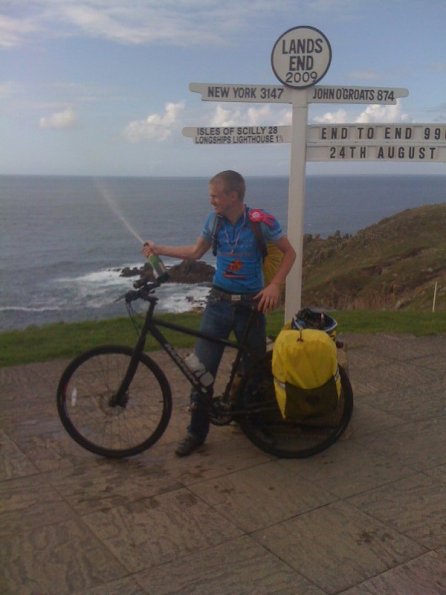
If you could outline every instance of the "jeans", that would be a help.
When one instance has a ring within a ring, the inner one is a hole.
[[[233,330],[238,341],[242,340],[251,311],[249,308],[223,300],[217,299],[211,296],[208,300],[200,326],[200,331],[222,339],[227,339]],[[191,398],[191,420],[187,431],[194,435],[200,442],[204,442],[209,430],[209,418],[210,396],[201,394],[192,389]],[[224,346],[202,339],[198,339],[195,348],[195,353],[205,367],[215,378],[224,350]],[[251,327],[247,342],[248,349],[256,356],[260,357],[264,355],[266,350],[266,328],[265,315],[257,313],[256,318]],[[245,370],[249,369],[250,362],[245,358],[242,362]]]

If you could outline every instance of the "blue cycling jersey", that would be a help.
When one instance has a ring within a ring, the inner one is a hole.
[[[263,257],[260,251],[257,240],[248,217],[248,208],[246,207],[244,213],[234,225],[223,216],[218,228],[217,237],[216,271],[213,280],[214,285],[226,291],[233,293],[254,293],[260,291],[264,285],[262,265]],[[277,220],[265,211],[267,222],[260,222],[262,232],[266,243],[279,240],[283,235],[281,227]],[[202,237],[211,244],[216,214],[210,213],[205,222],[202,233]]]

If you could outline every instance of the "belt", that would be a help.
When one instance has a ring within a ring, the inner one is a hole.
[[[215,287],[211,288],[210,296],[217,298],[221,300],[230,302],[235,303],[252,301],[254,297],[257,293],[253,293],[237,294],[224,291]]]

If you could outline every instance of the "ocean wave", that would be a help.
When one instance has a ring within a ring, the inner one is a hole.
[[[180,313],[203,308],[210,290],[209,286],[180,284],[167,284],[158,290],[158,294],[160,298],[158,307],[159,311],[165,312]]]
[[[60,277],[52,282],[58,288],[58,298],[71,307],[83,305],[90,308],[98,308],[109,305],[127,290],[132,289],[134,277],[121,277],[121,268],[109,268],[91,272],[73,277]],[[166,283],[156,290],[159,297],[158,310],[168,312],[185,312],[202,306],[209,292],[209,287],[203,285],[191,284]],[[56,299],[54,293],[52,299]]]
[[[109,268],[95,271],[72,277],[62,276],[54,280],[53,283],[58,284],[83,284],[96,286],[100,284],[109,286],[112,285],[129,285],[129,279],[121,276],[121,268]],[[129,268],[132,268],[139,265],[129,265]]]
[[[118,308],[122,306],[115,302],[133,288],[133,278],[120,277],[120,270],[112,269],[105,269],[91,272],[73,277],[60,277],[47,285],[47,291],[39,296],[34,302],[31,295],[31,302],[26,305],[6,305],[0,307],[0,311],[13,313],[26,312],[30,313],[60,312],[107,309],[111,307]],[[189,284],[165,283],[156,290],[159,301],[157,307],[158,311],[176,313],[185,312],[202,308],[209,292],[209,286]],[[126,308],[122,307],[124,313]]]
[[[13,311],[20,312],[43,312],[58,311],[62,311],[64,307],[52,306],[29,307],[21,306],[0,306],[0,311],[3,312]]]

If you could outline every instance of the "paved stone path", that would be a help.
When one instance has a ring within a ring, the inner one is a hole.
[[[184,460],[173,456],[174,444],[186,425],[187,388],[160,354],[155,357],[164,365],[174,388],[174,414],[166,434],[151,450],[125,462],[104,460],[82,450],[64,433],[55,410],[55,387],[66,362],[62,361],[1,369],[0,454],[0,594],[46,594],[131,595],[142,594],[325,594],[329,593],[427,595],[446,594],[446,336],[426,337],[348,335],[349,367],[355,395],[355,414],[346,436],[323,454],[304,460],[277,460],[258,450],[234,427],[213,428],[206,448]]]

